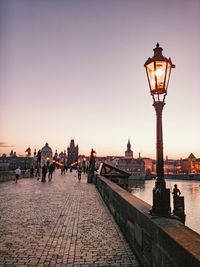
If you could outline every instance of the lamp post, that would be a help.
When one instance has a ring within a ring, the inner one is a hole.
[[[151,213],[157,215],[170,215],[171,211],[170,204],[170,189],[167,189],[164,177],[163,151],[163,143],[162,120],[162,111],[165,104],[165,98],[167,94],[167,90],[171,71],[171,69],[175,67],[170,58],[167,58],[162,55],[162,49],[157,42],[156,48],[154,48],[154,54],[152,58],[148,58],[144,65],[146,69],[147,76],[151,94],[153,99],[153,105],[155,109],[157,121],[156,142],[157,177],[153,191],[153,205]]]

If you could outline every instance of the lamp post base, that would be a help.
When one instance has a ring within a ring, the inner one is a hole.
[[[170,201],[170,189],[168,189],[164,187],[158,187],[153,189],[153,206],[151,211],[149,212],[153,215],[165,216],[169,216],[171,214]]]

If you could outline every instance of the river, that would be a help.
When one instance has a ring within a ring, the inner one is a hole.
[[[176,180],[170,180],[166,179],[166,187],[170,189],[171,193],[173,188],[174,184],[177,184],[181,192],[181,196],[184,196],[185,204],[185,210],[186,218],[185,225],[187,226],[196,232],[200,234],[200,181]],[[131,181],[131,186],[132,190],[131,193],[139,198],[152,205],[152,192],[153,188],[155,185],[155,180],[146,180],[144,181]],[[173,211],[173,198],[171,194],[171,208]]]

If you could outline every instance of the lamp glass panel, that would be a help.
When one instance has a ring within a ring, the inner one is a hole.
[[[155,75],[154,66],[154,62],[149,63],[151,64],[146,65],[146,67],[149,83],[151,92],[152,90],[153,92],[156,88]]]
[[[165,92],[165,80],[166,74],[165,76],[166,70],[166,66],[167,62],[163,61],[156,61],[155,64],[155,68],[156,84],[156,90],[158,94],[161,94]]]
[[[170,76],[171,71],[171,67],[170,63],[167,63],[166,73],[165,86],[165,90],[167,90]]]

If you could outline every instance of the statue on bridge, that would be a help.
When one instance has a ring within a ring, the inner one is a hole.
[[[184,208],[185,210],[184,203],[184,197],[179,195],[181,195],[181,192],[177,186],[177,184],[175,184],[172,192],[173,196],[174,203],[174,207],[173,214],[174,214],[180,218],[181,222],[185,223],[185,215],[186,217],[185,213]]]
[[[89,169],[87,182],[90,183],[94,182],[93,181],[93,179],[95,175],[95,170],[96,158],[96,154],[95,150],[92,149],[91,151],[89,165]]]

